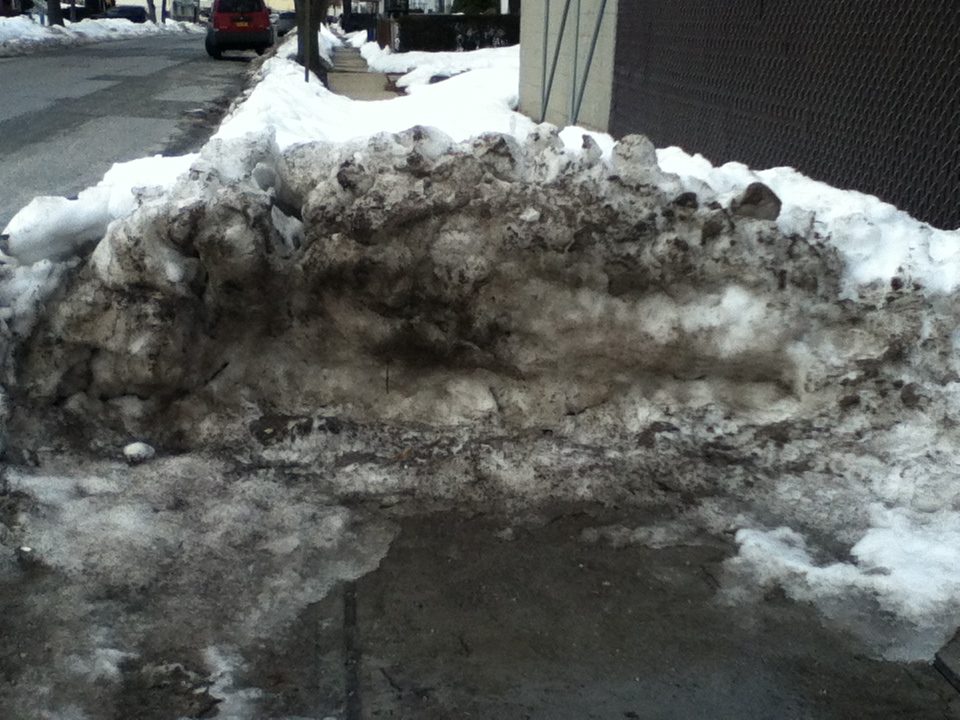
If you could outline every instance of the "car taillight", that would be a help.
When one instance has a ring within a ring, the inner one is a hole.
[[[264,30],[268,29],[270,23],[269,16],[270,15],[266,12],[254,14],[253,25],[257,30]]]
[[[213,25],[215,29],[221,30],[229,28],[229,17],[224,14],[215,13],[213,19]]]

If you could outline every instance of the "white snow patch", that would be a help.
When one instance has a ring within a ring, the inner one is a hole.
[[[882,609],[906,619],[927,632],[931,644],[917,646],[905,658],[918,660],[930,657],[954,630],[960,613],[960,513],[946,511],[932,514],[920,514],[904,509],[875,505],[871,509],[873,525],[851,549],[852,562],[818,563],[804,536],[786,526],[771,530],[743,529],[735,535],[740,548],[738,556],[729,562],[737,570],[747,570],[760,589],[779,584],[793,599],[821,604],[865,594],[875,599]],[[904,658],[904,648],[894,648],[890,655]]]
[[[154,448],[148,444],[143,442],[134,442],[127,445],[123,448],[123,454],[128,463],[135,464],[145,462],[153,458],[156,453]]]
[[[368,33],[364,29],[359,31],[355,31],[344,35],[343,42],[348,46],[354,48],[360,48],[368,42]]]
[[[261,79],[248,98],[222,125],[214,138],[221,139],[242,138],[251,133],[261,133],[265,127],[275,128],[277,145],[282,150],[295,144],[320,140],[339,143],[364,140],[384,132],[398,132],[420,125],[438,128],[457,142],[488,132],[500,132],[524,138],[535,125],[530,119],[514,111],[518,96],[518,77],[516,68],[494,67],[462,74],[442,83],[415,87],[412,95],[382,101],[360,102],[330,92],[316,78],[304,83],[302,68],[288,60],[276,57],[265,62],[260,71]]]
[[[466,52],[413,52],[395,53],[388,48],[382,48],[374,41],[361,46],[361,53],[373,72],[392,73],[405,73],[397,82],[397,86],[403,88],[427,85],[435,78],[448,78],[470,70],[495,69],[519,70],[519,46],[483,49]]]
[[[326,24],[322,24],[318,36],[318,50],[320,55],[328,62],[332,64],[332,59],[335,48],[343,46],[342,40],[334,34]],[[293,38],[287,43],[294,43]]]
[[[2,232],[7,235],[8,252],[22,264],[30,264],[45,260],[62,260],[73,254],[86,243],[98,240],[104,235],[110,222],[129,215],[145,197],[160,195],[171,188],[179,176],[188,170],[196,155],[165,157],[156,156],[114,164],[97,185],[80,192],[75,201],[62,197],[42,196],[34,199],[14,216]]]
[[[66,19],[63,27],[42,25],[31,16],[23,15],[14,17],[0,17],[0,56],[18,54],[40,46],[66,46],[157,34],[205,33],[205,27],[197,24],[170,20],[160,23],[133,23],[124,19],[87,19],[74,23]]]
[[[234,680],[235,674],[243,668],[243,663],[238,653],[227,648],[212,646],[205,651],[205,660],[211,671],[212,686],[208,689],[211,695],[222,700],[217,707],[217,715],[232,720],[244,720],[255,717],[254,700],[262,694],[258,689],[246,687],[237,687]]]

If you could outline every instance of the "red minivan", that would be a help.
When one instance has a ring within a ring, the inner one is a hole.
[[[254,50],[260,55],[274,43],[274,31],[271,25],[269,12],[263,0],[214,0],[205,44],[208,54],[217,60],[225,50]]]

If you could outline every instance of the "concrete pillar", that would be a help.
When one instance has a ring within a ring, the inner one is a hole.
[[[524,0],[521,15],[520,110],[536,120],[542,119],[560,126],[576,124],[593,129],[607,131],[609,123],[613,77],[618,0]]]

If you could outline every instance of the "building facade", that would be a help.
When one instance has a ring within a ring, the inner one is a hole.
[[[875,195],[940,228],[960,228],[960,52],[960,3],[937,0],[838,3],[834,0],[556,0],[525,0],[521,26],[520,109],[531,117],[560,125],[577,124],[621,135],[642,132],[659,147],[676,145],[718,164],[736,160],[757,168],[789,166],[832,185]]]
[[[609,125],[612,97],[618,4],[617,0],[524,0],[521,15],[521,63],[520,110],[536,120],[550,122],[560,126],[576,124],[604,131]]]

